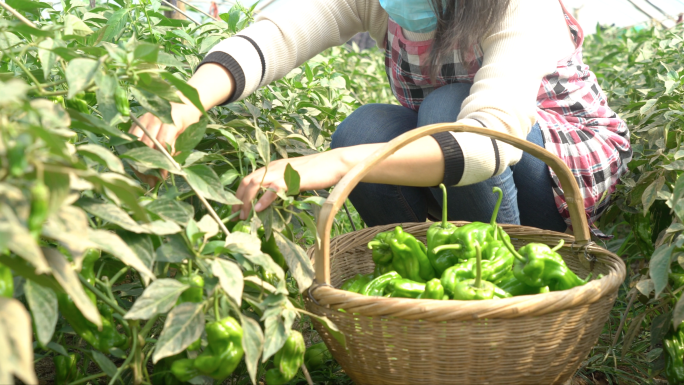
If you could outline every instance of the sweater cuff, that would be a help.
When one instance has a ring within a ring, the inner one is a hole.
[[[436,140],[440,147],[444,156],[445,166],[443,181],[444,185],[449,186],[457,185],[460,181],[463,175],[465,165],[463,152],[456,138],[449,132],[442,132],[430,135]]]
[[[263,54],[256,43],[248,37],[236,35],[221,42],[211,49],[207,55],[197,68],[207,63],[213,63],[221,65],[233,76],[234,82],[234,91],[230,98],[222,104],[228,104],[240,100],[256,91],[264,76],[265,61]]]

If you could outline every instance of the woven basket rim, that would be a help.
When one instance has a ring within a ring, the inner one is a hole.
[[[505,318],[532,317],[566,309],[583,304],[595,303],[601,298],[617,291],[624,280],[626,273],[624,261],[612,252],[595,245],[589,245],[584,248],[590,255],[598,256],[599,260],[608,267],[609,272],[600,279],[591,281],[584,285],[567,290],[533,295],[526,295],[500,299],[473,301],[412,299],[404,298],[370,297],[337,289],[331,286],[314,281],[307,294],[318,305],[344,310],[348,312],[365,316],[389,316],[407,319],[418,319],[426,321],[467,320]],[[566,252],[573,252],[572,235],[525,226],[509,225],[502,225],[512,238],[527,240],[531,238],[536,242],[547,243],[563,239],[567,242],[562,249]],[[361,232],[377,233],[399,225],[414,231],[429,227],[432,222],[383,225],[355,231],[335,237],[330,245],[347,237],[352,237]],[[470,222],[454,221],[450,223],[461,226]],[[547,237],[549,240],[533,239],[540,236]],[[313,247],[307,253],[313,256]]]

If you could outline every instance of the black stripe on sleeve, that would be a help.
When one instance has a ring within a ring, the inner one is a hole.
[[[215,63],[222,66],[232,75],[235,82],[235,87],[233,95],[228,100],[220,105],[230,104],[239,98],[244,91],[245,85],[245,77],[244,72],[239,63],[230,55],[224,52],[220,52],[216,51],[209,54],[204,59],[198,66],[196,70],[203,65],[209,63]]]
[[[459,183],[463,175],[465,163],[462,150],[456,138],[449,132],[440,132],[431,136],[438,142],[443,154],[445,163],[445,168],[443,182],[446,186],[453,186]]]
[[[262,72],[260,81],[259,85],[263,81],[265,74],[265,59],[263,54],[260,48],[254,40],[246,36],[242,35],[235,35],[236,37],[240,37],[250,42],[258,53],[259,55],[262,67]]]
[[[494,177],[497,173],[499,169],[500,165],[500,159],[499,148],[497,142],[494,138],[491,138],[492,145],[494,150],[495,162],[495,167],[494,172],[491,177]]]

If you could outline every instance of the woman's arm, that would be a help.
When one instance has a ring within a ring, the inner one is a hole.
[[[251,207],[251,203],[263,189],[267,190],[254,207],[257,212],[262,211],[277,198],[275,191],[286,190],[284,175],[286,165],[290,164],[300,175],[300,191],[328,188],[338,183],[352,168],[386,144],[378,143],[339,148],[321,153],[297,158],[283,159],[270,163],[268,168],[262,168],[245,177],[238,188],[236,196],[246,204],[233,207],[233,212],[241,210],[240,219],[248,218]],[[438,143],[431,137],[424,137],[402,148],[377,165],[364,177],[363,182],[410,186],[435,186],[442,182],[444,173],[444,159]]]

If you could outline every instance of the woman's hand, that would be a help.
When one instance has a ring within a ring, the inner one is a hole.
[[[277,197],[277,192],[286,190],[287,188],[284,178],[285,169],[288,163],[300,174],[300,191],[328,188],[336,184],[348,172],[352,165],[344,158],[346,147],[317,154],[294,158],[277,160],[270,163],[268,167],[260,168],[243,179],[238,188],[235,196],[245,204],[233,206],[233,213],[241,209],[240,219],[248,218],[251,207],[251,202],[255,199],[262,189],[266,190],[254,207],[256,212],[260,212],[269,206]]]

